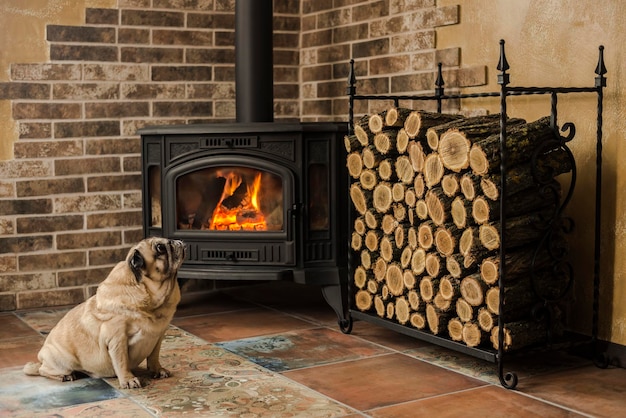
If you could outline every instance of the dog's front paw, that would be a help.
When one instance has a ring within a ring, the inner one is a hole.
[[[126,389],[141,388],[142,386],[140,379],[132,375],[127,378],[119,378],[119,382],[120,386],[122,389]]]
[[[170,376],[171,375],[169,371],[167,369],[163,368],[159,368],[158,370],[154,371],[153,376],[153,378],[166,378]]]

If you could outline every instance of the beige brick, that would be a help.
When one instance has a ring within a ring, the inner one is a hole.
[[[15,183],[11,181],[12,182],[4,182],[0,180],[0,198],[12,198],[16,197],[15,190]]]
[[[435,30],[426,30],[428,31],[423,31],[391,36],[390,53],[403,53],[435,48]],[[406,66],[405,69],[410,67]]]
[[[438,63],[442,63],[443,66],[452,67],[460,65],[460,48],[449,48],[445,49],[440,49],[435,52],[435,61]]]
[[[133,193],[127,193],[123,195],[123,205],[124,209],[142,209],[142,195],[140,191]]]
[[[81,64],[53,64],[38,63],[34,64],[11,64],[11,79],[15,81],[36,81],[57,80],[68,81],[81,79]]]
[[[54,213],[90,212],[98,211],[117,210],[122,207],[122,202],[121,195],[104,194],[102,195],[90,195],[68,196],[55,197],[53,201]]]
[[[28,274],[10,275],[0,276],[0,289],[3,289],[4,291],[17,292],[45,289],[50,289],[56,287],[56,275],[52,272],[44,272],[42,273]]]
[[[117,80],[118,81],[150,81],[150,71],[148,65],[142,64],[115,64],[99,63],[97,64],[87,63],[83,65],[84,76],[84,80],[89,81],[98,81],[109,82]]]
[[[49,160],[33,161],[28,161],[10,160],[8,161],[0,161],[0,178],[5,179],[12,179],[34,177],[46,177],[52,175],[53,171],[53,162]]]
[[[121,87],[121,95],[123,99],[130,99],[134,100],[143,99],[181,99],[185,98],[185,87],[183,83],[163,84],[154,83],[152,84],[124,83]]]
[[[119,98],[119,86],[117,83],[105,82],[99,83],[62,83],[54,84],[53,89],[53,99],[58,100],[94,100],[98,99],[103,100],[111,100]]]
[[[83,154],[83,145],[82,141],[76,141],[71,140],[67,141],[20,141],[14,144],[14,152],[15,158],[43,158],[60,157],[79,156]]]
[[[54,290],[45,290],[26,292],[17,293],[17,309],[28,309],[79,304],[85,300],[85,292],[83,288],[70,288]]]
[[[19,139],[46,139],[51,137],[52,129],[52,124],[49,122],[30,122],[18,121]]]
[[[431,51],[429,52],[422,52],[414,54],[411,57],[410,67],[411,71],[416,72],[421,72],[425,70],[435,70],[436,64],[441,61],[436,60],[436,55]]]
[[[15,223],[13,219],[1,218],[0,219],[0,235],[11,235],[15,233]]]
[[[395,14],[404,13],[430,7],[436,7],[436,0],[390,0],[389,10],[391,14]]]
[[[0,273],[11,273],[17,271],[17,255],[4,255],[0,257]],[[0,280],[2,280],[2,276],[0,276]]]

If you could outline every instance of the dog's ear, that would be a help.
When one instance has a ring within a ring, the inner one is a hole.
[[[137,281],[140,281],[142,276],[141,271],[145,264],[144,258],[139,250],[135,250],[130,260],[130,267],[134,274]]]

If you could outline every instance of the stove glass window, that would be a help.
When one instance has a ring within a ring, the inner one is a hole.
[[[149,187],[148,192],[150,203],[150,226],[159,228],[162,226],[161,195],[161,170],[159,166],[151,165],[148,170]]]
[[[197,170],[178,177],[176,181],[176,203],[177,229],[185,230],[254,231],[284,231],[284,221],[283,182],[280,176],[270,172],[254,168],[239,166],[219,166]]]

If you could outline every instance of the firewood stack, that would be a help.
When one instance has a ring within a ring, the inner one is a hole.
[[[559,293],[566,278],[548,272],[551,260],[547,251],[534,252],[545,233],[546,220],[553,219],[560,197],[559,183],[553,178],[572,169],[567,152],[550,141],[556,139],[548,117],[529,123],[518,118],[507,121],[507,160],[506,196],[501,196],[500,115],[466,117],[399,108],[391,108],[381,113],[362,117],[354,126],[354,134],[345,138],[348,171],[352,179],[349,192],[356,214],[351,241],[353,256],[352,297],[357,310],[475,347],[498,347],[498,315],[504,319],[504,350],[514,350],[546,339],[546,327],[531,317],[531,308],[539,302],[538,291],[544,296]],[[502,199],[506,199],[506,249],[500,246],[500,206]],[[499,286],[500,251],[506,251],[505,286]],[[548,186],[540,187],[536,177],[552,179]],[[500,292],[504,292],[504,312],[499,312]],[[535,163],[531,165],[531,156],[540,148]],[[534,281],[530,273],[533,260],[534,264]]]

